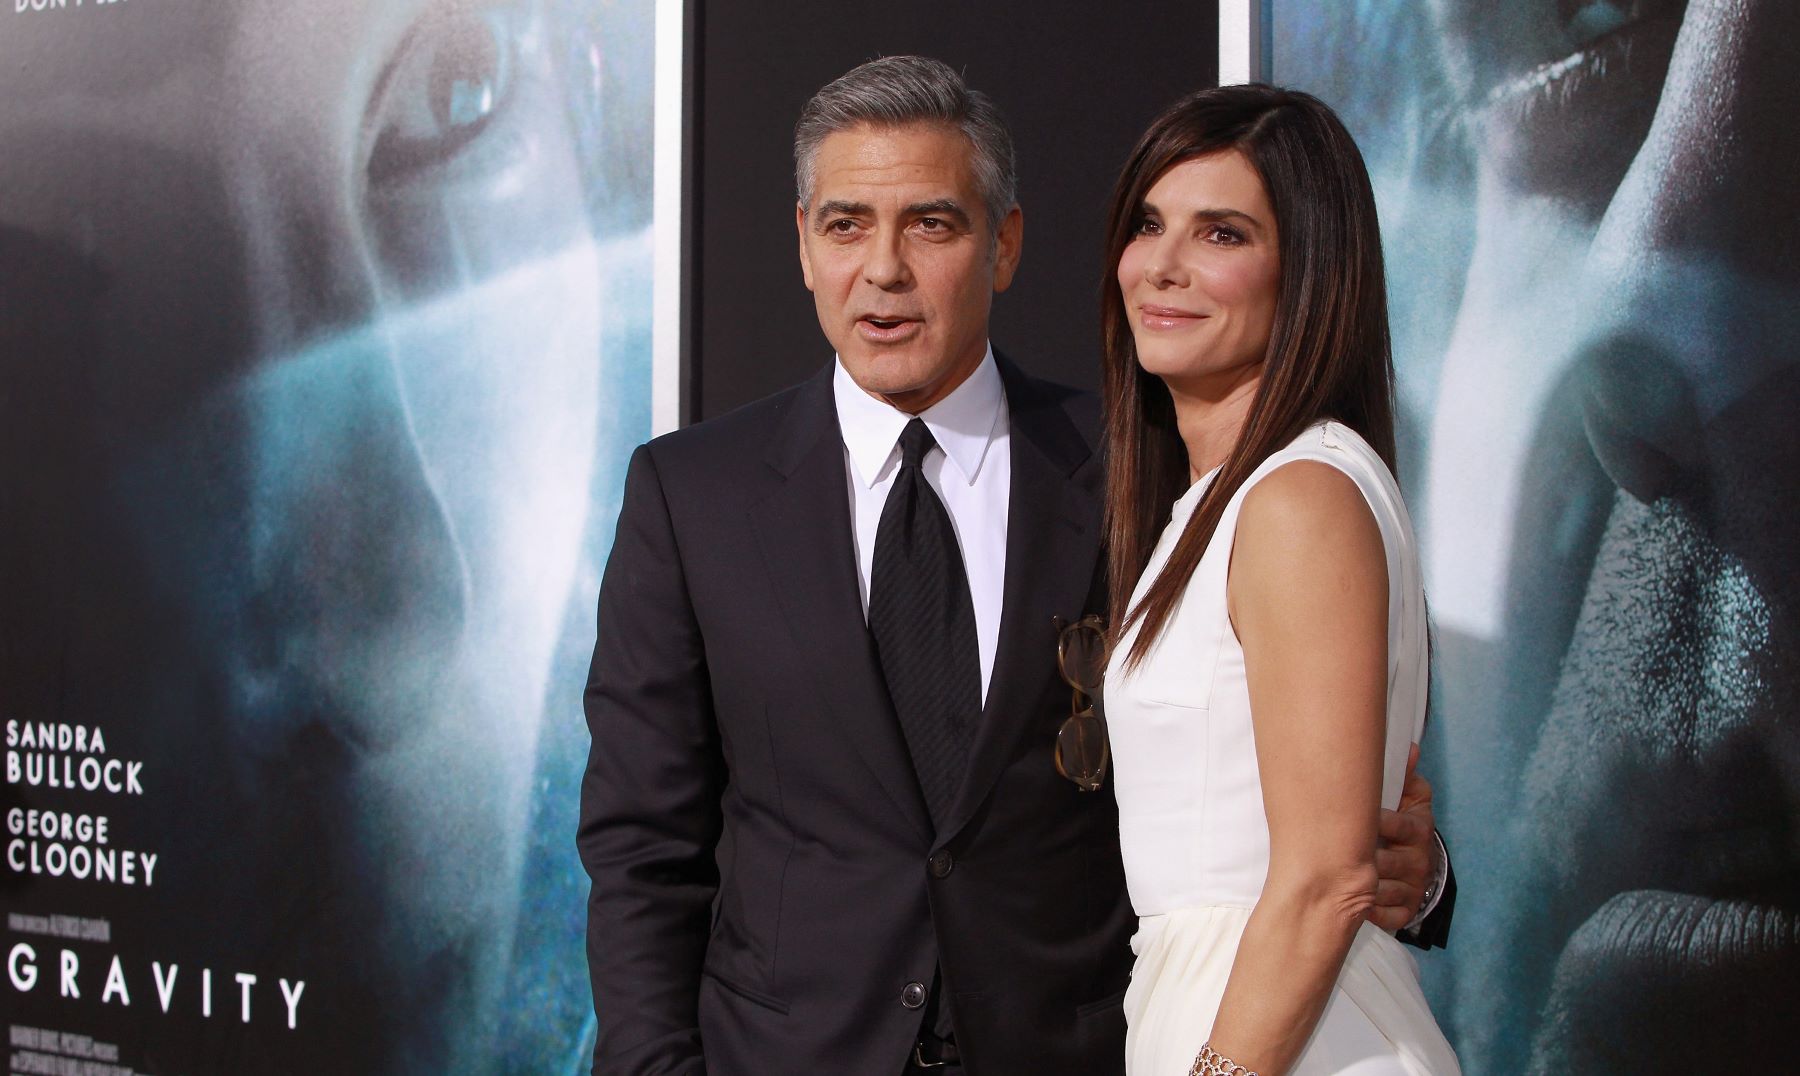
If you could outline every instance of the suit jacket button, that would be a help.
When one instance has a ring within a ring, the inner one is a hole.
[[[953,869],[954,861],[952,854],[946,849],[940,849],[931,854],[928,860],[928,870],[933,878],[941,879],[947,877]]]
[[[916,1010],[923,1007],[927,1000],[928,992],[924,984],[915,981],[907,984],[902,992],[901,1000],[904,1008]]]

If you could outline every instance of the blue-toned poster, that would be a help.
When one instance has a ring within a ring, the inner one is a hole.
[[[592,637],[592,606],[629,449],[649,436],[653,13],[650,0],[0,0],[0,727],[4,728],[3,1016],[10,1073],[585,1073],[593,1040],[583,944],[585,879],[574,856],[575,789],[587,747],[578,698]]]
[[[1471,1074],[1784,1070],[1791,1066],[1792,1010],[1800,998],[1800,439],[1800,196],[1797,192],[1800,6],[1763,0],[1439,0],[1273,3],[1273,80],[1313,91],[1340,110],[1366,154],[1381,204],[1402,399],[1403,480],[1420,529],[1436,635],[1434,716],[1424,755],[1461,884],[1450,950],[1424,962],[1433,1005]]]

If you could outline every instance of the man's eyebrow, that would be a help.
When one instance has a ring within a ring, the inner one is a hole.
[[[818,206],[817,211],[818,216],[863,216],[872,213],[872,207],[865,203],[855,202],[844,200],[829,200]]]
[[[958,223],[966,225],[970,222],[970,215],[959,203],[952,199],[938,199],[924,202],[912,203],[905,208],[906,215],[910,217],[934,216],[955,218]]]

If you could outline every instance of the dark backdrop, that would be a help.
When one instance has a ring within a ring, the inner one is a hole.
[[[697,129],[691,134],[692,250],[687,421],[711,417],[770,393],[807,375],[831,357],[797,264],[791,148],[793,123],[807,98],[828,80],[875,56],[923,52],[962,69],[971,85],[995,97],[1015,133],[1026,227],[1023,265],[1011,289],[995,299],[994,343],[1043,376],[1090,388],[1097,386],[1097,287],[1101,215],[1114,173],[1137,135],[1161,108],[1183,93],[1217,81],[1217,9],[1213,2],[1136,6],[1125,16],[1088,4],[873,3],[866,0],[794,0],[775,6],[720,2],[698,4]]]

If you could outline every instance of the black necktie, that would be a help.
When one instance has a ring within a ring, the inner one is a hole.
[[[921,460],[936,443],[922,421],[914,417],[901,434],[902,461],[880,516],[872,565],[869,622],[885,678],[934,825],[941,826],[966,770],[968,749],[981,705],[980,667],[973,603],[949,513],[922,475]]]

